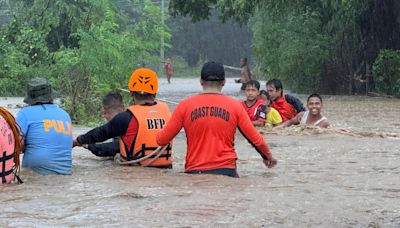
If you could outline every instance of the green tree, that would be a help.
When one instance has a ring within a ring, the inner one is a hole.
[[[378,92],[394,96],[400,97],[400,50],[395,51],[393,50],[384,49],[380,51],[380,52],[373,65],[373,73],[375,77],[376,81],[376,85]]]
[[[15,12],[15,18],[2,31],[0,45],[0,63],[4,66],[0,72],[1,83],[0,88],[2,95],[22,95],[25,88],[25,83],[29,78],[39,75],[48,78],[62,95],[65,100],[66,107],[73,118],[84,122],[95,117],[99,106],[99,98],[103,93],[120,88],[125,88],[131,72],[145,61],[160,62],[156,54],[160,48],[159,36],[164,36],[168,44],[170,34],[166,25],[160,22],[161,14],[159,8],[149,0],[133,0],[128,3],[141,8],[133,25],[128,15],[119,8],[118,2],[107,0],[77,0],[73,1],[65,0],[59,1],[39,0],[35,1],[25,0],[19,0]]]
[[[400,49],[400,27],[397,22],[400,17],[400,2],[391,0],[278,0],[251,1],[239,0],[204,0],[192,1],[172,0],[170,4],[171,15],[187,15],[192,17],[194,21],[209,18],[213,8],[220,12],[222,21],[232,18],[242,23],[248,23],[253,27],[255,57],[258,64],[258,70],[268,78],[275,77],[280,78],[293,89],[303,93],[313,90],[332,88],[331,93],[354,92],[354,79],[365,77],[381,48]]]

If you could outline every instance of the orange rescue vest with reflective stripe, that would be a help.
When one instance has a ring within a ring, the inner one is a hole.
[[[13,178],[14,174],[13,175],[14,167],[14,152],[15,140],[13,134],[13,133],[6,120],[0,116],[0,176],[1,180],[0,183],[10,183]]]
[[[128,161],[132,160],[136,160],[148,155],[159,147],[156,141],[156,137],[157,135],[165,125],[170,118],[171,114],[167,104],[162,102],[158,102],[154,105],[134,105],[127,108],[134,116],[138,122],[138,131],[135,138],[132,143],[132,145],[128,145],[123,141],[123,137],[120,137],[120,152],[122,157]],[[150,164],[147,166],[156,167],[160,167],[172,165],[172,158],[171,153],[172,143],[171,141],[160,157],[156,159]],[[146,164],[156,156],[154,155],[138,163],[141,165]]]

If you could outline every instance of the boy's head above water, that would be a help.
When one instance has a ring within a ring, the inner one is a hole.
[[[247,101],[253,101],[258,99],[260,94],[260,83],[256,80],[251,80],[245,84],[245,93]]]

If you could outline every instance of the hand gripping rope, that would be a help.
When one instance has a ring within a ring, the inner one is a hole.
[[[150,161],[145,164],[140,165],[145,167],[148,166],[152,163],[163,154],[163,153],[168,146],[167,144],[166,146],[162,147],[163,146],[156,147],[158,148],[149,154],[141,158],[134,160],[132,160],[128,161],[121,157],[121,156],[119,153],[115,155],[114,159],[114,163],[115,162],[120,165],[126,165],[137,164],[142,161],[151,158],[154,154],[155,156]]]

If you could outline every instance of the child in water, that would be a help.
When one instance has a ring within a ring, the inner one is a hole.
[[[270,103],[271,103],[270,99],[269,99],[267,91],[263,90],[261,90],[260,93],[260,98],[266,101],[267,106],[266,111],[267,115],[266,119],[265,126],[272,127],[276,126],[282,123],[282,118],[278,111],[272,107],[270,107]]]

